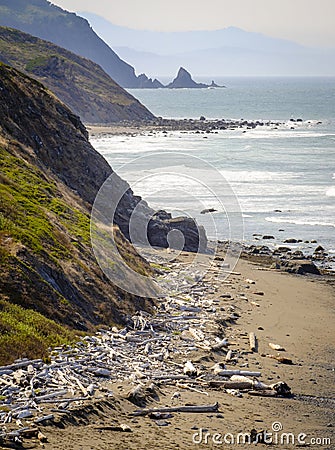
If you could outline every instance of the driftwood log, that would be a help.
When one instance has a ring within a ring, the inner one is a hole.
[[[207,405],[189,405],[172,407],[152,408],[137,410],[133,412],[133,415],[138,416],[144,416],[148,414],[155,413],[166,413],[166,412],[170,413],[174,412],[193,413],[201,413],[214,412],[218,411],[219,405],[217,401],[215,404]]]
[[[254,352],[257,350],[257,341],[255,333],[251,332],[249,334],[249,341],[250,349],[253,353]]]

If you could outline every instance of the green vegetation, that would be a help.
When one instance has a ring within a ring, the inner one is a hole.
[[[75,341],[76,337],[75,333],[65,327],[58,324],[35,311],[25,309],[17,305],[13,305],[4,299],[0,299],[0,364],[2,365],[11,363],[15,359],[23,357],[34,358],[48,358],[48,348],[52,346],[57,346],[71,343]]]
[[[8,233],[15,241],[20,242],[35,252],[40,253],[47,252],[56,259],[69,257],[71,244],[62,231],[66,230],[75,238],[86,244],[90,243],[90,220],[88,215],[74,208],[70,208],[60,196],[55,183],[50,183],[39,169],[27,163],[22,159],[11,155],[4,149],[0,147],[0,164],[2,168],[2,173],[0,177],[0,193],[2,200],[0,207],[0,234]],[[51,219],[58,223],[57,228]]]
[[[25,69],[28,72],[32,72],[37,69],[40,68],[47,67],[49,61],[52,56],[57,56],[55,55],[51,55],[49,56],[37,56],[36,58],[32,59],[26,64]]]
[[[25,356],[33,358],[46,356],[48,347],[68,343],[75,338],[75,333],[66,327],[47,318],[33,309],[40,309],[45,314],[58,320],[65,320],[67,311],[71,311],[71,303],[43,280],[30,263],[16,256],[16,251],[24,246],[41,261],[51,261],[56,267],[62,265],[65,260],[73,260],[75,248],[79,241],[84,244],[89,244],[90,234],[89,215],[66,204],[59,191],[56,184],[46,177],[41,170],[0,147],[0,194],[1,198],[0,209],[0,270],[11,284],[5,285],[3,291],[7,298],[0,298],[0,364],[6,364],[17,358]],[[34,298],[27,297],[26,288],[33,284],[33,293],[36,288]],[[50,300],[50,294],[54,290],[54,300]],[[58,302],[58,309],[54,310]]]
[[[170,268],[166,266],[164,266],[160,264],[154,263],[150,263],[150,266],[154,269],[156,269],[169,272],[170,270],[171,272],[171,268]]]

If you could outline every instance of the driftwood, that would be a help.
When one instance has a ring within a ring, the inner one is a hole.
[[[228,340],[229,339],[225,338],[221,340],[218,340],[220,341],[216,344],[212,345],[211,350],[213,351],[217,351],[223,348],[223,347],[227,347],[228,345]]]
[[[250,332],[249,335],[249,341],[250,349],[253,353],[254,352],[257,350],[257,342],[255,334],[252,332]]]
[[[36,424],[42,423],[49,420],[53,420],[54,419],[54,415],[52,414],[48,414],[50,415],[46,415],[35,419],[34,422]]]
[[[228,389],[235,389],[244,390],[253,389],[253,382],[251,381],[242,382],[234,381],[221,381],[213,380],[208,383],[212,387]]]
[[[259,377],[261,376],[261,372],[246,371],[240,370],[234,370],[222,369],[220,370],[216,370],[215,373],[217,375],[225,377],[230,377],[234,375],[240,375],[248,377]]]
[[[232,350],[229,350],[226,355],[225,360],[228,362],[232,360],[232,356],[233,354]]]
[[[190,390],[198,393],[203,394],[208,396],[209,394],[207,392],[199,390],[199,389],[193,387],[188,385],[188,384],[177,383],[176,385],[178,388]]]
[[[219,404],[216,402],[215,404],[207,405],[200,405],[202,406],[193,405],[179,406],[173,407],[151,408],[133,411],[133,416],[144,416],[153,413],[163,413],[167,412],[170,413],[174,412],[193,413],[201,413],[214,412],[218,411]]]
[[[184,366],[183,369],[184,374],[191,376],[196,376],[198,375],[198,371],[195,367],[191,361],[187,361]]]
[[[274,359],[278,361],[283,364],[292,365],[294,364],[292,360],[288,358],[281,356],[274,355],[268,354],[267,353],[266,357]]]
[[[272,343],[270,343],[268,344],[271,349],[278,351],[285,351],[285,350],[281,345]]]
[[[225,280],[220,281],[220,285],[208,281],[195,269],[194,273],[189,273],[187,264],[172,263],[170,272],[161,274],[160,281],[172,293],[159,302],[154,316],[144,312],[138,312],[123,329],[100,330],[94,335],[84,337],[73,346],[61,346],[54,348],[50,354],[51,364],[38,360],[21,359],[10,365],[0,367],[0,429],[4,430],[1,435],[12,440],[19,437],[26,417],[33,425],[70,413],[77,406],[89,402],[102,400],[112,396],[111,383],[132,382],[132,395],[141,407],[146,407],[146,401],[160,400],[151,381],[158,381],[162,387],[168,384],[175,389],[187,389],[207,395],[206,386],[221,387],[233,395],[241,395],[241,391],[275,392],[277,396],[290,396],[290,390],[284,382],[268,386],[255,379],[262,374],[256,370],[228,370],[223,365],[215,364],[214,373],[203,367],[200,377],[198,368],[190,361],[192,352],[201,347],[211,359],[215,351],[224,350],[226,362],[235,361],[248,368],[248,357],[241,354],[228,348],[228,340],[223,335],[223,329],[238,318],[234,303],[221,308],[223,300],[233,302],[234,292],[228,290],[232,283]],[[138,414],[146,414],[151,411],[159,413],[184,412],[212,412],[218,410],[218,404],[199,406],[181,406],[174,408],[139,410]],[[289,364],[290,360],[277,356],[276,361]],[[166,263],[156,255],[158,263]],[[233,275],[240,275],[230,270],[225,271]],[[227,288],[227,294],[218,291]],[[238,341],[229,345],[240,345]],[[176,357],[179,364],[172,360]],[[183,340],[183,333],[188,338]],[[8,422],[12,425],[6,429]]]
[[[209,381],[209,385],[213,387],[217,387],[227,389],[250,390],[250,389],[259,390],[267,390],[272,389],[272,387],[261,382],[257,380],[253,380],[249,378],[242,376],[233,376],[232,379],[226,381],[216,380]]]
[[[238,276],[242,274],[240,272],[236,272],[228,270],[222,270],[223,273],[225,273],[233,275],[237,275]]]
[[[95,426],[94,428],[95,430],[104,431],[114,431],[127,432],[131,432],[133,431],[128,425],[124,424],[119,424],[121,425],[117,425]]]
[[[275,397],[277,396],[277,392],[274,390],[268,390],[270,391],[262,390],[263,391],[257,390],[250,390],[249,392],[248,390],[248,395],[255,396],[271,397]]]

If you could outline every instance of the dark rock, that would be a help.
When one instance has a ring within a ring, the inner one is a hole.
[[[304,257],[304,255],[302,251],[298,250],[297,250],[293,252],[291,258],[294,259],[303,259]]]
[[[153,79],[149,78],[144,74],[140,74],[138,77],[138,88],[147,88],[152,89],[163,88],[164,86],[160,81],[156,79],[152,80]]]
[[[278,252],[282,253],[286,253],[291,251],[291,248],[283,246],[281,246],[277,248]]]
[[[323,253],[325,250],[320,244],[314,251],[314,253]]]
[[[202,226],[198,226],[193,219],[186,217],[171,218],[171,215],[163,220],[158,216],[154,214],[148,225],[148,238],[151,245],[154,246],[166,248],[170,247],[175,249],[193,252],[205,252],[207,247],[207,239],[205,231]]]
[[[275,237],[271,235],[264,235],[262,238],[262,239],[267,240],[275,239]]]
[[[218,211],[217,210],[213,208],[207,208],[209,209],[205,209],[200,212],[200,214],[204,214],[214,212]]]
[[[211,85],[209,85],[202,83],[198,83],[193,80],[191,75],[187,70],[182,67],[181,66],[176,77],[171,83],[166,86],[166,87],[170,89],[187,88],[201,88],[216,87],[220,87],[214,83],[214,81],[213,80]]]
[[[294,273],[303,275],[306,274],[311,274],[320,275],[320,271],[319,270],[312,261],[306,260],[291,260],[284,263],[283,262],[283,267],[285,267],[287,272]]]
[[[284,243],[298,243],[298,240],[294,238],[291,238],[284,240]]]

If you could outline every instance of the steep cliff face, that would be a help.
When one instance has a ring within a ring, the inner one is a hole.
[[[65,103],[86,122],[93,123],[109,123],[124,120],[149,120],[154,118],[153,114],[131,95],[116,83],[103,71],[101,67],[89,60],[76,55],[47,41],[42,40],[20,31],[0,26],[0,60],[24,72],[43,83],[49,88]]]
[[[79,330],[89,330],[96,325],[122,322],[126,314],[131,314],[138,309],[150,309],[153,304],[150,300],[130,295],[115,287],[102,273],[92,253],[90,238],[90,205],[99,186],[112,171],[106,162],[89,144],[86,130],[78,118],[49,91],[38,82],[7,66],[0,64],[0,220],[0,332],[0,362],[25,355],[34,356],[43,354],[50,342],[50,332],[55,336],[54,344],[64,342],[70,334],[63,326]],[[150,267],[137,253],[116,227],[116,239],[129,265],[140,274],[151,274]]]
[[[24,86],[23,91],[18,80],[16,90],[20,95],[14,95],[5,89],[2,93],[2,102],[0,109],[4,129],[8,130],[11,136],[32,149],[40,162],[86,202],[92,205],[101,186],[113,171],[107,162],[89,143],[87,132],[80,119],[67,108],[59,102],[41,85],[37,96],[36,89],[37,83],[23,83],[24,79],[22,74],[17,76]],[[155,215],[155,211],[143,202],[142,208],[143,220],[148,222],[148,238],[150,243],[164,247],[168,247],[167,236],[170,231],[175,228],[176,221],[171,219],[170,215]],[[115,176],[114,190],[124,191],[115,214],[115,221],[125,236],[129,239],[129,220],[136,205],[141,201],[140,197],[134,196],[127,183]],[[206,237],[203,229],[199,226],[200,236],[198,228],[192,219],[178,221],[178,228],[185,231],[185,250],[191,251],[206,250]],[[64,121],[72,126],[64,128]],[[1,70],[8,71],[3,65]]]
[[[97,63],[119,84],[124,87],[131,88],[139,87],[140,83],[133,67],[122,60],[118,56],[93,30],[90,26],[87,20],[53,5],[46,0],[0,0],[0,25],[18,29],[38,37],[52,42],[76,54],[87,58]]]
[[[11,67],[0,63],[0,236],[0,331],[5,333],[0,339],[0,361],[5,361],[4,348],[11,349],[10,357],[23,356],[15,342],[33,339],[31,354],[39,354],[38,346],[45,349],[49,327],[57,337],[62,335],[54,322],[43,323],[37,331],[27,332],[27,326],[12,328],[17,321],[17,310],[11,307],[21,308],[20,313],[27,320],[25,310],[35,311],[43,316],[33,316],[29,323],[40,323],[43,317],[78,330],[89,330],[95,325],[122,322],[126,316],[140,309],[152,309],[153,301],[147,298],[130,295],[113,285],[100,269],[92,252],[90,236],[90,214],[92,205],[101,186],[109,176],[113,174],[112,193],[122,193],[112,225],[118,250],[126,263],[135,273],[129,281],[132,285],[132,292],[143,292],[141,279],[137,274],[149,276],[152,272],[150,266],[134,249],[124,236],[129,237],[129,222],[135,207],[141,202],[141,220],[147,223],[147,236],[151,245],[168,247],[168,235],[171,230],[180,230],[185,236],[185,249],[194,251],[206,249],[206,237],[202,228],[199,232],[194,220],[185,218],[173,219],[164,211],[156,212],[132,192],[127,183],[118,177],[100,154],[96,152],[89,142],[86,130],[81,121],[42,84]],[[111,266],[122,273],[124,266],[112,260]],[[7,309],[12,311],[13,320],[8,321]]]

